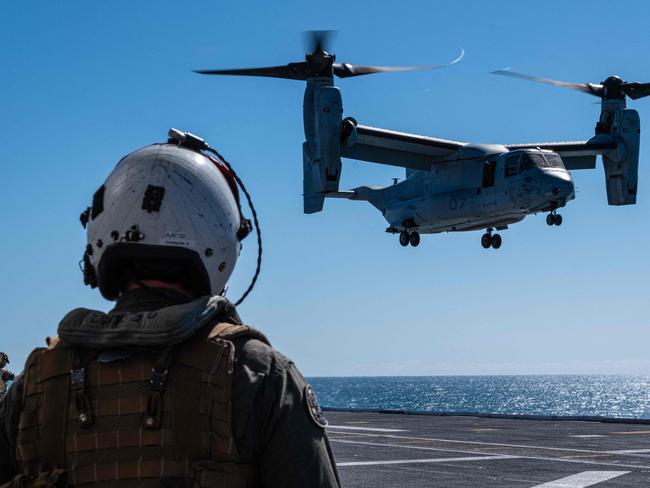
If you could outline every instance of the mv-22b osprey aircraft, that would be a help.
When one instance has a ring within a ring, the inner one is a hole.
[[[202,74],[261,76],[307,81],[304,99],[303,189],[305,214],[323,210],[325,197],[367,201],[381,211],[389,226],[385,231],[399,235],[401,246],[418,246],[421,234],[487,229],[480,241],[484,248],[499,248],[503,242],[498,232],[532,214],[547,212],[547,225],[562,225],[562,216],[556,211],[576,196],[570,170],[594,169],[597,155],[602,156],[606,181],[607,196],[609,205],[636,204],[640,131],[638,111],[626,108],[626,95],[635,100],[650,95],[650,83],[628,83],[613,75],[600,84],[564,82],[534,77],[501,69],[495,73],[575,89],[601,98],[601,114],[593,137],[587,141],[520,144],[479,144],[440,139],[361,125],[353,117],[343,118],[341,91],[334,85],[334,75],[343,78],[383,72],[445,67],[455,63],[461,56],[448,65],[421,67],[398,67],[364,66],[336,63],[335,56],[324,49],[325,32],[314,32],[312,36],[312,48],[305,61],[276,67],[224,70],[198,70]],[[347,191],[339,191],[342,157],[407,168],[405,180],[385,187],[363,186]]]

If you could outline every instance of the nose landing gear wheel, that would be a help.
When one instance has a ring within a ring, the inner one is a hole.
[[[494,249],[498,249],[501,247],[502,243],[502,239],[500,235],[498,234],[494,234],[491,238],[491,245]]]
[[[410,233],[409,239],[411,246],[416,247],[419,245],[420,241],[420,236],[418,232],[414,231]]]
[[[410,238],[409,234],[405,231],[401,231],[399,235],[399,241],[400,245],[404,247],[408,246],[409,242],[410,242]]]
[[[492,238],[490,234],[489,233],[485,233],[482,237],[481,239],[481,243],[483,248],[488,249],[492,244]]]

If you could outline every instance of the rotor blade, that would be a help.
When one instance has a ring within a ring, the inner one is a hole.
[[[453,65],[460,61],[464,56],[465,52],[462,48],[459,56],[449,63],[440,65],[418,66],[364,66],[345,63],[335,63],[333,66],[333,70],[334,74],[341,78],[351,77],[377,73],[421,70],[430,69],[439,69],[448,67]]]
[[[621,90],[628,96],[632,99],[637,99],[645,97],[650,95],[650,83],[643,83],[633,82],[631,83],[625,83],[621,85]]]
[[[282,66],[255,68],[234,69],[216,70],[193,70],[195,73],[211,75],[224,75],[247,76],[271,77],[300,80],[306,79],[307,62],[301,62],[299,63],[292,63]]]
[[[572,89],[596,96],[601,97],[604,95],[603,86],[599,84],[567,82],[533,76],[512,71],[508,68],[505,69],[497,70],[490,73],[493,74],[513,77],[530,81],[534,81]]]
[[[317,30],[313,31],[305,31],[304,35],[305,39],[305,43],[307,48],[308,53],[313,53],[319,51],[327,51],[327,48],[335,32],[336,31],[330,30]]]

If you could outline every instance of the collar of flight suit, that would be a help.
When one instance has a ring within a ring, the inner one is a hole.
[[[74,309],[66,315],[59,325],[58,334],[62,341],[71,346],[80,346],[100,349],[133,346],[148,347],[169,346],[185,341],[204,326],[215,322],[217,318],[226,320],[236,324],[242,323],[233,305],[223,296],[205,296],[189,302],[170,305],[155,309],[134,311],[120,311],[119,305],[109,313],[83,308]],[[126,308],[135,309],[131,306]]]

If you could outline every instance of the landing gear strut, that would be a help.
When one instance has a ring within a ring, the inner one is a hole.
[[[498,234],[492,234],[493,230],[492,228],[488,228],[486,233],[481,237],[481,244],[483,248],[487,249],[491,247],[495,249],[499,249],[502,244],[502,237]]]
[[[409,244],[414,247],[418,246],[420,242],[420,235],[417,231],[413,231],[409,232],[406,230],[400,232],[399,236],[399,240],[400,244],[404,247],[408,246]]]
[[[551,226],[554,225],[559,226],[562,224],[563,220],[562,215],[558,214],[556,210],[553,210],[552,212],[547,215],[546,220],[547,225]]]

